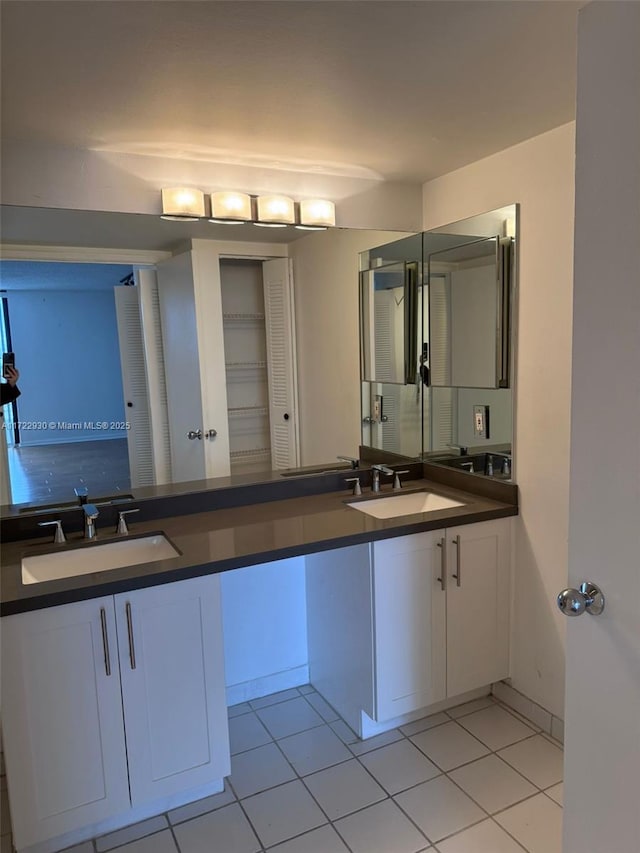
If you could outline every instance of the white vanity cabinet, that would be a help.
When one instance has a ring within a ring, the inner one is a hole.
[[[14,839],[17,850],[87,827],[100,827],[108,819],[125,816],[120,825],[139,819],[135,814],[127,821],[127,814],[158,802],[161,811],[179,801],[179,793],[208,786],[222,788],[222,778],[230,772],[219,583],[219,576],[213,575],[7,617],[2,619],[3,661],[3,728]]]
[[[395,719],[509,676],[510,522],[509,518],[404,536],[307,556],[307,595],[310,681],[357,732],[364,735],[361,711],[378,723]]]

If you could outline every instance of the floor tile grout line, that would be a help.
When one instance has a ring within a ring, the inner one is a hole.
[[[492,816],[493,822],[515,842],[519,846],[527,853],[531,853],[531,851],[508,830],[504,827]]]
[[[168,827],[164,827],[142,835],[134,839],[130,839],[121,843],[108,848],[101,853],[111,853],[111,851],[120,849],[128,844],[134,843],[143,839],[151,837],[165,831]],[[119,830],[113,830],[114,833],[137,825],[153,818],[152,817],[123,827]],[[92,839],[97,851],[97,840],[105,835],[108,835],[112,833],[106,833],[102,836],[97,836],[96,838]],[[166,818],[166,813],[162,813],[153,817],[161,817],[163,814]],[[170,826],[168,819],[167,821],[168,825]]]
[[[294,697],[290,696],[285,699],[281,699],[258,708],[253,708],[252,702],[258,702],[270,695],[275,695],[273,694],[267,694],[262,697],[257,697],[256,699],[246,700],[247,705],[248,704],[252,711],[265,710],[268,708],[283,704],[304,695],[299,692],[299,687],[292,687],[290,688],[286,688],[286,691],[292,690],[298,691],[298,696]],[[235,703],[239,705],[244,703]],[[284,691],[277,691],[280,692],[286,692]]]
[[[483,710],[486,710],[496,703],[496,701],[492,700],[490,705],[488,705],[483,708],[478,708],[461,714],[457,717],[452,717],[449,712],[456,709],[456,707],[462,707],[460,706],[453,706],[441,712],[436,713],[443,713],[450,717],[450,719],[455,720]],[[470,703],[479,701],[484,698],[492,698],[492,694],[489,694],[485,697],[480,697],[476,700],[470,700]]]
[[[174,843],[176,847],[177,853],[182,853],[181,848],[174,830],[174,827],[169,819],[169,815],[167,811],[165,814]]]
[[[538,784],[528,777],[521,771],[516,768],[507,761],[497,752],[495,752],[496,757],[524,779],[536,788],[538,792],[543,793],[545,789],[541,788]],[[558,781],[547,787],[552,787],[556,784],[560,784]],[[564,780],[561,778],[560,782]]]
[[[290,760],[276,740],[276,746],[282,756],[289,766],[293,772],[297,780],[302,783],[302,786],[325,817],[329,823],[333,825],[331,819],[313,795],[313,794],[305,784],[304,779],[298,772]],[[281,843],[284,844],[285,841],[288,841],[292,839],[285,838]],[[291,782],[296,781],[293,779],[288,780]],[[329,728],[329,723],[324,724]],[[257,839],[261,840],[259,834]],[[354,852],[349,848],[350,853]],[[307,832],[311,832],[313,830],[307,830]],[[307,731],[311,731],[308,728]],[[334,764],[329,766],[335,766]],[[287,785],[286,781],[284,784]],[[341,761],[337,763],[342,763]],[[273,790],[269,788],[268,790]],[[300,732],[297,733],[300,734]],[[301,833],[303,835],[305,834]]]
[[[260,835],[256,829],[249,816],[240,799],[237,799],[237,803],[245,819],[248,823],[256,838],[257,839],[261,849],[265,848]]]

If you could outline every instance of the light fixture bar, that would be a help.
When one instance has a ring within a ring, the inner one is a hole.
[[[171,220],[194,221],[205,216],[204,194],[201,190],[185,187],[162,189],[162,218]]]
[[[234,224],[252,221],[252,209],[251,198],[248,194],[231,191],[219,191],[211,194],[211,214],[210,221]]]
[[[287,196],[277,195],[257,196],[257,222],[254,224],[275,227],[295,224],[295,209],[293,200]]]
[[[310,199],[300,201],[300,223],[298,227],[317,228],[326,228],[335,226],[335,206],[333,202],[322,199]]]

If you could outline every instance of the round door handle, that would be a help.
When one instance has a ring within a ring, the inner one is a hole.
[[[130,401],[127,402],[127,407],[133,407],[133,403]]]
[[[191,430],[187,433],[187,437],[189,440],[202,439],[202,431],[203,430],[199,429],[197,431]]]
[[[288,413],[285,413],[283,416],[283,417],[285,421],[289,420],[289,416],[290,417]]]
[[[578,589],[569,588],[562,591],[557,597],[557,605],[561,612],[565,615],[573,617],[581,615],[585,611],[592,615],[600,615],[603,611],[605,603],[604,595],[596,585],[590,582],[583,582]]]
[[[208,439],[214,439],[217,435],[217,430],[213,429],[208,429],[210,430],[206,431],[205,436]]]

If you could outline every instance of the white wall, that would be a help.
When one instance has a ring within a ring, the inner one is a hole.
[[[515,202],[520,203],[518,339],[516,376],[515,475],[520,491],[520,507],[515,546],[515,594],[512,674],[514,687],[561,718],[564,704],[564,623],[555,606],[555,596],[567,583],[567,566],[572,285],[574,202],[574,123],[570,123],[423,185],[423,228],[429,229]]]
[[[223,573],[221,577],[222,606],[225,648],[225,671],[228,704],[234,704],[294,686],[307,683],[308,679],[305,567],[305,557],[298,557]]]
[[[299,409],[301,466],[332,461],[337,453],[357,456],[361,437],[360,422],[359,333],[358,310],[358,253],[404,236],[399,232],[343,230],[337,229],[314,233],[291,244],[289,248],[293,269],[296,315],[296,340],[299,383]]]
[[[78,149],[5,140],[2,146],[1,176],[2,180],[2,203],[9,205],[154,214],[161,213],[160,192],[162,187],[195,186],[206,192],[224,189],[234,189],[254,194],[277,192],[290,194],[295,199],[319,197],[332,199],[336,204],[336,218],[338,226],[364,228],[390,228],[419,230],[421,197],[420,185],[361,178],[345,177],[161,157]]]

